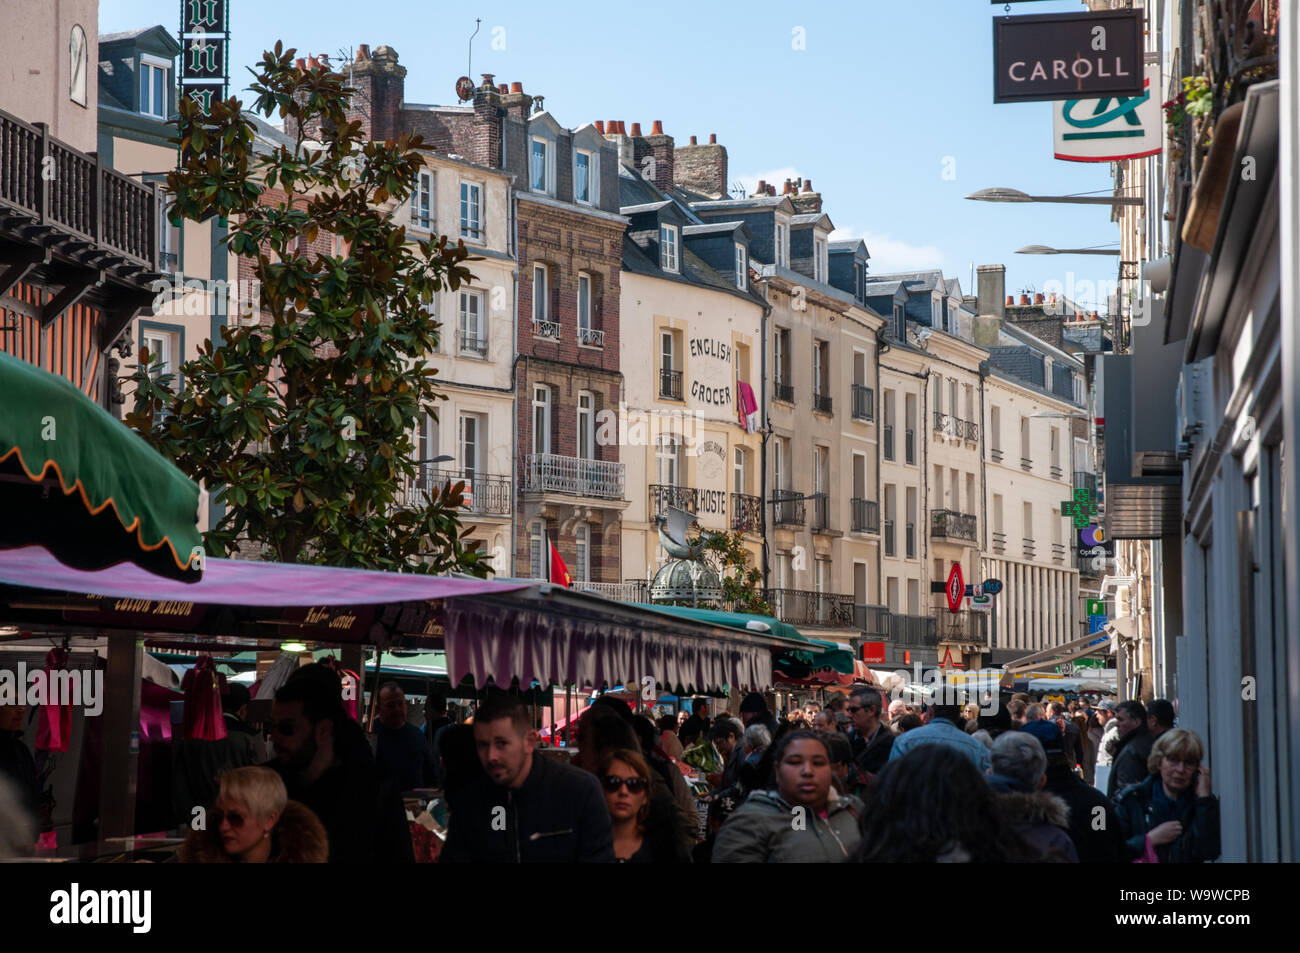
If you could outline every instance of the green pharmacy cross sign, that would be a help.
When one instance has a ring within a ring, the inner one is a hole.
[[[1099,510],[1091,491],[1085,487],[1074,491],[1072,500],[1061,501],[1061,515],[1072,517],[1074,526],[1080,528],[1086,528],[1094,521],[1098,514]]]

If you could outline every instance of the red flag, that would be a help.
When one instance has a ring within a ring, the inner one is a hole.
[[[550,576],[549,581],[553,583],[560,583],[567,587],[571,587],[573,578],[555,546],[547,541],[550,548]]]

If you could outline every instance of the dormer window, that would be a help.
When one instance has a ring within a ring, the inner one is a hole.
[[[598,202],[598,179],[599,157],[596,153],[584,150],[577,150],[574,154],[574,201],[584,204],[593,205]]]
[[[678,238],[678,226],[665,224],[660,226],[660,260],[661,268],[667,271],[677,273],[679,269]]]
[[[935,298],[932,301],[932,319],[931,323],[933,328],[940,330],[944,329],[942,304],[941,299]]]
[[[531,191],[549,194],[553,191],[553,151],[552,144],[549,140],[540,138],[532,138],[530,146],[530,164],[529,168],[530,182]]]
[[[737,288],[743,291],[747,290],[747,274],[748,268],[746,247],[742,244],[736,242],[735,247],[735,279]]]
[[[167,74],[172,65],[168,60],[142,53],[140,63],[140,86],[139,109],[141,114],[155,118],[166,119],[168,110],[168,89]]]
[[[788,238],[788,226],[778,221],[775,225],[775,246],[774,250],[775,264],[782,267],[788,267],[788,251],[789,247]]]

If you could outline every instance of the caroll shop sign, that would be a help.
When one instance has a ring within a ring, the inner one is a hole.
[[[994,68],[994,103],[1093,98],[1107,96],[1141,96],[1143,92],[1143,10],[1137,9],[993,18]]]

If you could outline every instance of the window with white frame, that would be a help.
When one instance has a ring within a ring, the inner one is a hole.
[[[536,579],[547,579],[549,565],[545,525],[542,520],[535,520],[530,525],[529,531],[530,545],[530,577]]]
[[[678,242],[678,229],[676,225],[662,224],[660,228],[660,251],[661,267],[665,270],[676,273],[679,269]]]
[[[582,523],[577,526],[575,533],[575,563],[572,574],[576,582],[588,582],[590,578],[590,552],[591,532],[588,524]]]
[[[167,81],[167,75],[172,64],[167,60],[142,54],[140,65],[140,87],[139,110],[141,114],[156,118],[167,119],[169,85]]]
[[[486,356],[488,348],[484,316],[484,291],[464,290],[459,293],[459,327],[460,337],[459,348],[461,353]]]
[[[828,263],[827,259],[828,251],[827,241],[821,238],[814,238],[814,280],[823,282],[827,279]]]
[[[433,172],[421,171],[416,178],[410,198],[410,224],[422,230],[433,230],[433,199],[434,177]]]
[[[578,396],[577,413],[577,441],[578,457],[582,459],[595,459],[595,397],[593,393],[588,391],[580,391]]]
[[[775,226],[775,245],[774,250],[775,264],[784,267],[788,267],[788,226],[778,221]]]
[[[473,241],[482,241],[482,190],[480,185],[463,181],[460,185],[460,233],[462,238]]]
[[[426,411],[422,413],[417,432],[417,460],[422,461],[424,466],[430,466],[428,462],[439,455],[440,445],[438,421],[434,415]]]
[[[549,454],[551,450],[551,392],[549,387],[544,385],[536,385],[534,389],[532,404],[533,418],[533,454]]]
[[[591,343],[584,339],[584,333],[592,330],[591,309],[591,277],[585,273],[579,273],[578,280],[578,329],[581,343]]]
[[[470,481],[483,470],[481,455],[483,447],[483,421],[479,414],[461,414],[459,418],[459,460],[464,478]]]
[[[747,251],[745,246],[737,242],[734,247],[735,249],[735,277],[736,287],[743,291],[747,289],[747,274],[748,270],[747,259]]]
[[[658,469],[658,484],[666,486],[679,486],[681,474],[681,441],[677,434],[662,434],[657,438],[656,451],[656,457]]]
[[[537,323],[547,322],[549,318],[549,272],[547,266],[540,264],[535,264],[533,271],[533,320]]]
[[[179,334],[176,332],[153,328],[141,331],[142,344],[148,350],[150,362],[149,373],[157,380],[169,375],[167,386],[174,391],[178,389]]]
[[[532,191],[550,194],[552,190],[553,175],[551,173],[553,158],[552,144],[549,140],[541,138],[532,138],[530,144],[530,160],[529,177],[530,187]]]
[[[734,461],[733,465],[734,477],[734,492],[743,495],[747,493],[748,487],[748,469],[746,448],[737,446],[734,450]]]
[[[576,150],[574,156],[574,200],[582,204],[595,205],[598,201],[598,169],[599,157],[596,153],[583,150]]]

